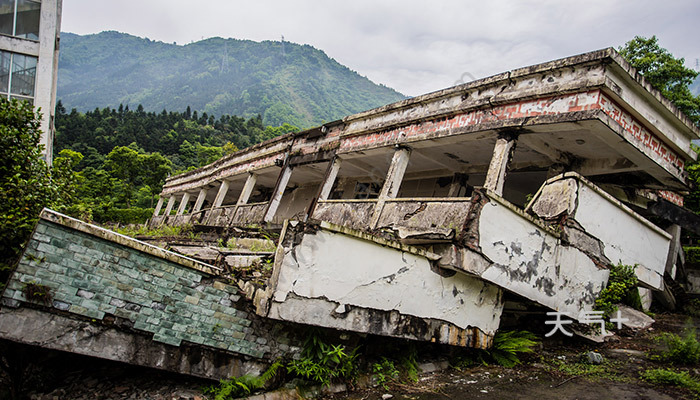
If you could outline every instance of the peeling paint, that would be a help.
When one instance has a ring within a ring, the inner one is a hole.
[[[297,322],[391,336],[469,343],[475,341],[453,329],[477,328],[486,335],[492,335],[498,327],[502,305],[500,290],[491,284],[458,273],[446,278],[432,271],[430,261],[420,256],[381,246],[354,237],[321,229],[313,233],[305,233],[300,243],[284,254],[284,259],[275,266],[279,271],[268,316]],[[431,329],[424,331],[415,329],[418,324],[392,326],[386,321],[409,318],[413,321],[440,321],[454,327],[447,330],[453,339],[435,337],[434,322],[425,322]],[[339,305],[349,308],[348,314],[339,319],[336,311]],[[319,308],[319,313],[309,312],[306,307]],[[377,312],[385,319],[376,319]],[[346,254],[354,254],[350,259]],[[481,339],[477,342],[489,342]],[[300,226],[294,230],[304,229]]]

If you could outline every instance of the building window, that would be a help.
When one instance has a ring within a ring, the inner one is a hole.
[[[40,6],[40,1],[34,0],[0,0],[0,34],[4,34],[32,40],[38,40],[39,36]]]
[[[14,98],[32,101],[34,94],[37,58],[3,51],[0,51],[0,96],[7,98]]]

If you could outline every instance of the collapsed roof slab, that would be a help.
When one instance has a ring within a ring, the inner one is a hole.
[[[584,130],[591,128],[583,122],[590,121],[600,124],[585,133],[576,133],[576,140],[583,140],[587,144],[575,146],[551,143],[546,136],[532,140],[524,138],[524,144],[547,158],[546,162],[561,162],[559,155],[573,151],[579,160],[587,161],[586,154],[598,148],[614,153],[612,158],[590,162],[579,170],[584,173],[592,165],[596,167],[595,174],[605,173],[606,168],[623,165],[623,170],[639,169],[658,182],[652,185],[678,190],[688,189],[683,170],[685,163],[698,158],[690,146],[690,140],[699,138],[700,130],[655,90],[612,49],[606,49],[511,71],[356,114],[318,128],[279,137],[225,157],[211,165],[167,179],[163,192],[164,196],[201,187],[230,176],[283,164],[286,160],[302,162],[328,161],[335,156],[350,158],[362,152],[399,145],[420,147],[437,139],[451,137],[467,140],[470,134],[508,130],[519,130],[528,135],[556,129],[558,124],[582,124]]]

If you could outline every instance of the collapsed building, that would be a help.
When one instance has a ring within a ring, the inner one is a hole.
[[[489,348],[507,304],[528,303],[565,314],[575,320],[593,308],[595,299],[607,282],[611,265],[634,265],[644,305],[648,308],[653,298],[673,306],[676,281],[684,277],[679,226],[697,230],[697,220],[681,206],[689,187],[684,166],[697,158],[690,141],[700,138],[698,128],[655,90],[611,48],[514,70],[357,114],[311,129],[278,137],[227,156],[207,166],[168,178],[149,226],[189,226],[198,234],[191,240],[160,240],[167,251],[122,237],[46,210],[4,297],[0,321],[30,325],[31,315],[20,315],[28,300],[21,284],[41,276],[41,258],[63,248],[59,238],[75,229],[83,240],[86,234],[150,254],[133,265],[114,259],[116,267],[151,269],[162,259],[180,265],[159,273],[168,276],[183,267],[197,270],[188,282],[173,283],[147,276],[156,299],[143,292],[129,312],[123,310],[139,283],[115,291],[105,286],[73,287],[61,300],[59,288],[41,313],[61,311],[68,321],[77,314],[102,321],[112,315],[133,322],[128,328],[169,346],[197,346],[260,360],[290,347],[272,345],[275,339],[258,333],[276,324],[302,324],[347,331],[478,348]],[[170,307],[161,301],[182,289],[181,304],[212,309],[209,321],[163,314]],[[151,326],[147,316],[138,316],[154,302],[164,307],[158,320],[173,318],[178,328]],[[107,305],[90,314],[70,302],[84,299],[79,290],[102,296]],[[1,337],[32,343],[24,331],[0,328]],[[204,323],[209,331],[224,325],[222,331],[205,337],[195,335]],[[181,373],[212,374],[212,369],[181,368]],[[95,249],[83,257],[87,264],[102,256]],[[134,355],[107,356],[96,349],[89,354],[123,360]],[[49,283],[65,270],[54,266]],[[150,361],[142,364],[162,367],[165,362]],[[223,368],[221,375],[241,370]],[[47,258],[43,264],[61,263]]]

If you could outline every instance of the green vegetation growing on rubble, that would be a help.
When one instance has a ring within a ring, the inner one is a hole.
[[[459,370],[480,364],[486,365],[491,363],[510,368],[521,363],[520,356],[527,353],[532,353],[535,347],[539,342],[537,335],[527,331],[498,331],[494,337],[493,342],[493,346],[487,350],[467,350],[453,359],[451,362],[452,367]]]
[[[357,348],[350,350],[343,345],[338,345],[330,344],[324,341],[319,330],[312,329],[305,340],[301,354],[299,359],[290,361],[287,365],[287,371],[298,377],[317,384],[328,385],[337,380],[352,381],[357,377],[359,370],[357,359],[358,355]]]
[[[221,379],[218,385],[212,385],[201,389],[205,395],[212,396],[214,400],[227,400],[242,397],[250,394],[264,387],[267,383],[273,379],[278,372],[284,365],[281,362],[276,361],[260,376],[254,376],[249,374],[238,377],[233,377],[229,379]]]
[[[595,309],[604,312],[604,317],[610,317],[617,309],[616,304],[623,303],[637,309],[641,309],[641,302],[637,288],[638,280],[634,271],[636,267],[619,264],[610,268],[610,273],[606,288],[601,291],[595,301]]]

